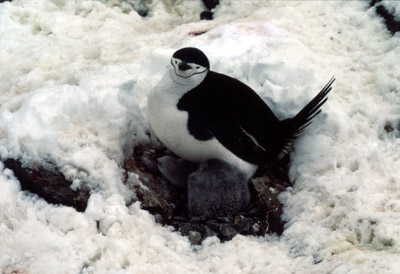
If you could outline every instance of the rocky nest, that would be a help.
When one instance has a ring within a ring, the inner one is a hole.
[[[207,237],[216,236],[223,242],[231,239],[238,234],[259,236],[275,233],[279,235],[283,232],[284,224],[281,218],[282,210],[282,205],[279,201],[278,195],[292,184],[287,175],[289,159],[285,159],[273,167],[259,169],[254,177],[250,180],[249,185],[251,193],[251,207],[248,211],[240,213],[233,217],[222,216],[207,220],[194,222],[190,218],[187,205],[187,191],[169,183],[159,172],[157,159],[166,153],[166,148],[155,148],[149,145],[143,145],[135,148],[132,156],[124,162],[123,167],[125,171],[125,182],[129,188],[135,190],[137,198],[141,203],[141,207],[155,216],[156,222],[162,225],[173,226],[176,231],[189,238],[192,244],[200,244]],[[80,189],[74,190],[70,188],[71,182],[67,181],[61,172],[49,163],[46,167],[37,165],[25,166],[17,160],[9,159],[3,162],[7,168],[11,169],[19,180],[22,188],[38,195],[50,203],[74,207],[78,211],[84,211],[90,194],[88,189]]]
[[[227,217],[223,216],[199,222],[191,222],[187,206],[187,193],[185,189],[179,188],[171,184],[162,176],[157,167],[157,159],[165,154],[165,149],[154,149],[150,147],[141,146],[136,148],[133,156],[125,162],[124,167],[126,171],[126,181],[130,188],[134,188],[143,208],[155,215],[155,219],[159,224],[172,226],[183,235],[188,237],[193,244],[199,244],[207,237],[216,236],[222,241],[231,240],[236,234],[260,236],[275,233],[279,235],[283,232],[284,223],[281,218],[282,210],[282,205],[279,201],[278,195],[292,184],[287,176],[289,157],[272,167],[259,169],[254,177],[250,180],[251,200],[251,209],[233,217]],[[141,184],[146,185],[144,189]]]

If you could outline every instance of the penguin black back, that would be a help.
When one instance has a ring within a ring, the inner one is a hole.
[[[191,134],[200,140],[208,140],[214,137],[237,156],[252,164],[261,165],[268,165],[275,162],[290,152],[294,141],[298,136],[312,121],[315,116],[320,113],[320,108],[326,101],[334,79],[333,77],[316,97],[308,104],[293,118],[280,121],[262,99],[249,87],[240,81],[229,76],[210,71],[202,83],[188,92],[179,100],[178,109],[188,111],[189,115],[188,128]]]

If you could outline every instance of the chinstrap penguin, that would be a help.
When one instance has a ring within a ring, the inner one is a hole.
[[[169,149],[180,157],[189,161],[200,163],[212,159],[218,159],[230,164],[241,172],[245,180],[249,179],[255,172],[258,166],[267,166],[275,163],[290,152],[294,141],[303,130],[311,123],[313,118],[320,113],[321,106],[326,102],[328,94],[335,79],[331,79],[321,91],[293,118],[279,120],[263,100],[248,86],[236,79],[210,70],[209,60],[203,52],[196,48],[182,48],[174,53],[167,71],[162,79],[151,92],[148,98],[147,112],[150,126],[161,142]]]

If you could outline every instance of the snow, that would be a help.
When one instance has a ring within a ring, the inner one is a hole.
[[[6,273],[132,273],[396,273],[400,267],[400,147],[399,131],[400,75],[398,65],[400,38],[398,33],[392,37],[386,29],[381,18],[364,1],[222,1],[213,21],[198,21],[202,7],[199,1],[152,1],[148,17],[142,18],[133,11],[124,14],[116,1],[50,0],[35,1],[16,0],[0,4],[0,158],[22,158],[26,163],[53,161],[77,187],[85,181],[93,192],[86,211],[80,214],[71,208],[48,204],[34,195],[20,191],[19,181],[0,163],[0,271]],[[231,242],[221,243],[215,238],[209,238],[199,247],[191,246],[188,240],[169,228],[156,224],[152,215],[141,209],[138,202],[126,207],[136,195],[124,187],[122,163],[135,144],[151,142],[145,133],[148,127],[145,111],[148,93],[162,76],[173,52],[183,46],[198,46],[209,56],[213,70],[228,74],[249,84],[262,96],[280,118],[292,116],[312,98],[334,74],[337,80],[322,113],[297,141],[289,174],[296,184],[281,195],[287,226],[282,236],[249,237],[237,236]],[[388,124],[394,129],[390,133],[383,130]],[[198,37],[192,33],[207,31]]]

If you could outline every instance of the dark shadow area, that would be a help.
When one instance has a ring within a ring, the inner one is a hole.
[[[382,5],[378,4],[383,1],[379,0],[372,0],[370,3],[370,7],[375,7],[376,11],[377,14],[383,18],[386,26],[389,31],[394,35],[395,33],[400,31],[400,21],[396,20],[394,15],[390,14],[388,10]]]

